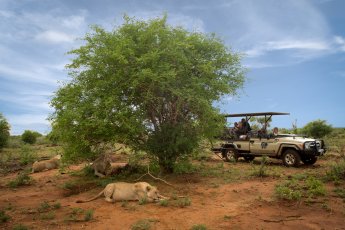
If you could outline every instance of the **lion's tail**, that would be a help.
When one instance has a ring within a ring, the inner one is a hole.
[[[104,192],[104,190],[102,190],[99,194],[87,200],[77,200],[76,203],[83,203],[92,201],[102,196]]]

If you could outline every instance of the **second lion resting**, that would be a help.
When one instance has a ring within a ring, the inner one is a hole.
[[[148,202],[153,202],[158,201],[162,199],[167,199],[167,198],[159,194],[158,189],[154,186],[151,185],[146,182],[131,183],[121,182],[117,182],[115,183],[111,183],[106,186],[99,194],[87,200],[79,200],[75,202],[79,203],[88,202],[96,199],[100,197],[104,194],[106,202],[125,201],[138,201],[144,199]]]

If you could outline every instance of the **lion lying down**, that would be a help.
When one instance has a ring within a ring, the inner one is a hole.
[[[106,202],[125,201],[138,201],[144,199],[148,202],[153,202],[158,201],[162,199],[167,199],[167,198],[159,194],[158,189],[154,186],[152,186],[146,182],[130,183],[120,182],[115,183],[111,183],[106,186],[99,194],[94,197],[87,200],[79,200],[75,202],[79,203],[88,202],[96,199],[100,197],[104,194]]]
[[[52,159],[40,161],[39,162],[37,161],[33,163],[32,168],[32,173],[37,172],[39,172],[52,169],[58,168],[61,157],[61,155],[58,155],[52,158]]]

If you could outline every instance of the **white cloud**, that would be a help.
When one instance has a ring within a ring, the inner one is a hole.
[[[76,37],[74,36],[63,32],[51,30],[46,30],[48,31],[45,31],[36,35],[36,39],[37,39],[40,41],[51,43],[61,43],[65,42],[72,43],[75,39]]]
[[[304,40],[305,41],[299,40],[283,40],[279,41],[269,41],[257,46],[251,49],[244,52],[250,57],[253,57],[263,55],[268,52],[272,51],[287,50],[295,50],[316,51],[326,51],[330,49],[330,45],[328,44],[324,41]]]
[[[336,44],[338,45],[340,50],[343,51],[345,51],[345,39],[343,37],[339,36],[335,36],[334,39],[335,44]]]

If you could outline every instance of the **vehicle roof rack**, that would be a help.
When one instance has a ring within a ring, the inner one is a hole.
[[[281,115],[290,115],[290,113],[278,112],[259,112],[257,113],[248,113],[232,114],[227,114],[223,116],[228,117],[246,117],[251,116],[249,117],[256,116],[264,116]]]

